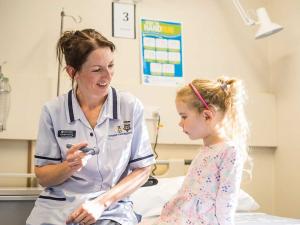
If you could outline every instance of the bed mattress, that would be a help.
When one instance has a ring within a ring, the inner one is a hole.
[[[236,216],[236,225],[300,225],[300,219],[294,219],[282,217],[275,216],[263,213],[237,213]],[[145,218],[144,220],[147,224],[151,224],[152,220],[154,222],[156,218],[155,217],[151,217],[149,218]]]
[[[296,224],[300,225],[300,219],[294,219],[282,217],[275,216],[263,213],[237,213],[236,216],[236,225],[294,225]]]

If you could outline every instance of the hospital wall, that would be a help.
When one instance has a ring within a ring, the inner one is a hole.
[[[300,30],[298,29],[300,18],[300,2],[296,0],[285,0],[287,1],[274,0],[271,5],[271,9],[274,14],[274,20],[281,22],[285,29],[280,36],[280,38],[272,39],[269,50],[270,68],[270,72],[272,76],[272,88],[276,95],[277,103],[278,145],[275,155],[275,172],[276,176],[275,183],[275,199],[276,203],[275,210],[279,215],[300,217],[300,165],[299,161],[300,157],[299,137],[300,111],[300,62]]]
[[[231,1],[225,0],[189,0],[185,1],[177,0],[143,0],[136,5],[137,21],[137,39],[124,39],[111,37],[111,1],[49,0],[45,1],[31,0],[0,0],[0,25],[1,29],[0,60],[7,60],[8,64],[3,68],[3,72],[9,76],[13,90],[7,131],[0,133],[0,172],[26,172],[28,155],[27,150],[33,148],[41,105],[56,95],[57,71],[57,62],[55,58],[55,45],[59,35],[60,17],[61,8],[64,7],[66,14],[79,15],[83,18],[82,23],[76,24],[69,18],[65,18],[65,29],[79,29],[91,27],[100,31],[115,43],[117,47],[115,64],[116,68],[113,85],[133,92],[144,101],[145,107],[149,104],[156,106],[163,112],[171,115],[175,114],[172,97],[158,104],[150,98],[154,90],[164,96],[171,92],[175,93],[176,89],[169,87],[142,87],[140,83],[140,35],[139,21],[141,17],[153,19],[176,21],[182,22],[183,28],[183,61],[185,78],[187,82],[198,77],[214,78],[220,75],[236,76],[243,79],[250,94],[249,98],[260,93],[275,94],[276,88],[272,78],[277,76],[277,58],[283,64],[279,71],[284,71],[284,63],[291,63],[289,58],[281,59],[282,54],[290,48],[282,49],[279,45],[283,43],[287,44],[282,38],[283,34],[266,39],[255,41],[253,37],[255,30],[244,25]],[[298,148],[290,144],[289,137],[285,137],[282,128],[291,127],[282,122],[287,112],[280,111],[278,106],[278,130],[279,135],[278,144],[280,151],[276,150],[276,146],[267,142],[257,145],[254,139],[251,154],[254,161],[253,177],[250,181],[246,176],[243,183],[243,188],[253,195],[260,204],[262,211],[300,217],[299,213],[290,209],[288,203],[296,193],[293,186],[298,187],[295,174],[287,192],[279,181],[286,179],[285,175],[295,168],[296,164],[291,164],[291,168],[287,166],[295,155],[295,151],[286,151],[286,145]],[[173,142],[158,144],[157,151],[160,159],[179,158],[191,159],[197,152],[199,145]],[[257,8],[263,6],[270,7],[270,15],[275,14],[278,21],[282,22],[283,16],[279,10],[281,6],[280,1],[271,1],[254,0],[243,3],[249,8]],[[0,186],[17,186],[26,185],[26,180],[22,179],[1,178]],[[63,72],[62,85],[60,93],[64,93],[70,86],[70,82]],[[292,20],[284,19],[290,25],[295,26]],[[285,105],[284,101],[279,99],[276,104]],[[176,119],[174,119],[174,130],[178,128]],[[286,96],[291,97],[289,91],[286,86]],[[264,110],[258,107],[257,116]],[[277,187],[284,189],[284,197]],[[296,0],[290,2],[297,6]],[[293,66],[297,68],[295,60]]]

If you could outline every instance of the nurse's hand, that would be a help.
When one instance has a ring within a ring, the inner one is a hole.
[[[81,170],[87,163],[88,159],[92,158],[91,157],[91,156],[86,154],[79,150],[79,149],[87,146],[89,144],[85,143],[78,143],[80,144],[73,145],[68,151],[66,157],[66,162],[68,166],[71,170],[72,172],[76,172]]]
[[[74,223],[78,223],[81,225],[88,225],[96,223],[96,222],[100,217],[105,209],[104,205],[103,205],[97,201],[93,200],[91,201],[87,201],[79,208],[74,211],[68,218],[66,222],[66,224]]]

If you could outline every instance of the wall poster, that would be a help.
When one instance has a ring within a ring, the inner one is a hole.
[[[142,83],[152,85],[168,85],[175,86],[183,83],[183,73],[182,50],[182,28],[181,23],[175,22],[158,21],[156,20],[141,19],[141,46],[142,68]]]

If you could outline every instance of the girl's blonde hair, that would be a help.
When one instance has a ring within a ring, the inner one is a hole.
[[[246,119],[244,108],[245,101],[246,97],[245,90],[242,81],[234,78],[219,77],[216,81],[207,80],[203,79],[197,79],[193,80],[191,84],[195,87],[209,107],[211,107],[224,113],[224,128],[225,134],[227,138],[234,141],[239,149],[241,150],[244,157],[244,159],[248,159],[248,146],[247,142],[248,136],[248,123]],[[189,84],[181,89],[177,93],[176,100],[181,101],[187,104],[190,109],[194,109],[201,113],[206,107],[200,99],[199,99]]]

